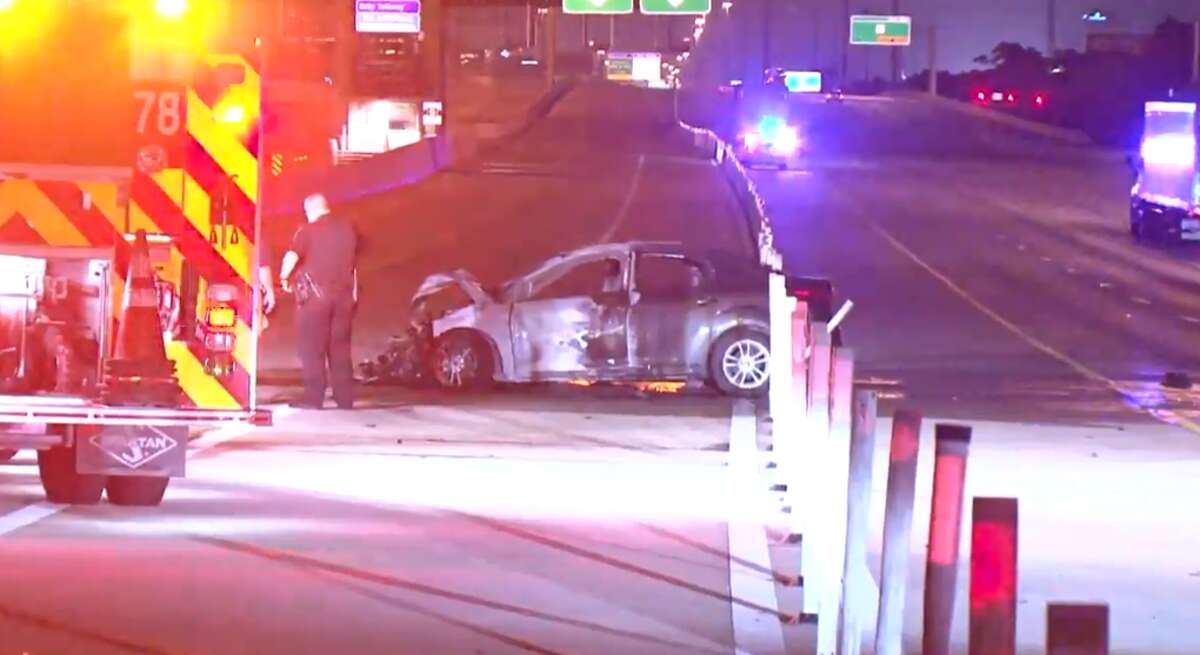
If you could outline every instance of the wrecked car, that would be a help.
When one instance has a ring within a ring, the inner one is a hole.
[[[767,272],[729,253],[697,254],[676,243],[633,242],[592,246],[553,257],[530,272],[489,290],[463,270],[429,276],[414,295],[413,321],[405,347],[426,361],[431,379],[445,388],[477,388],[496,382],[592,381],[597,382],[700,380],[727,394],[753,397],[766,391],[769,375]],[[807,297],[818,319],[829,317],[833,294],[828,281],[789,277],[789,287]],[[460,301],[433,305],[447,291]]]

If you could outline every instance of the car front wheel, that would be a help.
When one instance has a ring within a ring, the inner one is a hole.
[[[456,389],[476,389],[488,386],[493,381],[493,368],[490,350],[483,338],[468,332],[454,332],[440,339],[434,349],[432,365],[432,372],[439,385],[445,388]]]
[[[769,339],[766,334],[756,331],[744,329],[735,329],[720,337],[715,344],[710,355],[710,369],[714,383],[725,394],[746,397],[754,397],[764,394],[768,387],[770,368]]]

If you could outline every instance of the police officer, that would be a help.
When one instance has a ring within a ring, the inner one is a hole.
[[[304,210],[308,223],[298,230],[282,262],[280,276],[284,291],[294,292],[297,302],[297,335],[304,389],[300,407],[319,410],[323,404],[327,382],[331,385],[334,399],[339,409],[352,409],[354,400],[354,386],[351,352],[351,326],[357,295],[356,257],[360,240],[350,218],[331,212],[327,198],[317,192],[304,199]]]

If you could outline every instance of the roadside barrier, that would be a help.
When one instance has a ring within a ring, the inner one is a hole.
[[[888,459],[879,585],[870,572],[868,542],[875,450],[876,392],[853,385],[854,351],[833,344],[832,333],[852,306],[848,301],[828,323],[816,322],[808,307],[787,294],[781,255],[775,248],[767,206],[730,146],[712,131],[677,121],[691,135],[695,149],[720,167],[742,209],[761,265],[769,270],[771,369],[768,420],[772,422],[771,455],[775,487],[784,491],[785,506],[790,508],[785,542],[801,544],[800,582],[803,588],[802,611],[787,622],[817,622],[817,655],[861,655],[866,628],[874,623],[874,652],[878,655],[901,655],[922,417],[919,412],[901,408],[893,414]],[[934,468],[929,537],[926,556],[922,650],[925,655],[949,654],[957,584],[967,462],[972,430],[967,425],[935,424]],[[1016,655],[1017,500],[1013,498],[972,498],[968,655]],[[1108,655],[1109,613],[1107,604],[1047,603],[1046,655]]]
[[[734,149],[711,130],[690,125],[677,117],[677,124],[692,135],[693,145],[701,155],[710,158],[719,166],[737,201],[746,220],[751,242],[757,248],[759,263],[772,271],[779,272],[783,270],[782,255],[775,249],[772,228],[765,202],[742,164],[735,155]]]
[[[775,416],[771,446],[787,491],[789,541],[801,543],[800,574],[803,589],[802,610],[788,622],[816,622],[817,655],[860,655],[867,626],[876,625],[874,652],[883,655],[900,655],[922,419],[920,413],[902,409],[894,413],[888,458],[880,585],[871,576],[867,540],[871,531],[869,513],[875,453],[876,393],[853,385],[854,351],[832,343],[830,324],[814,321],[804,302],[792,309],[789,357],[783,357],[792,373],[785,381],[792,387],[776,391],[793,406]],[[964,425],[939,423],[934,426],[933,475],[924,585],[922,653],[930,655],[952,654],[952,628],[960,561],[960,544],[966,499],[965,484],[972,429]],[[1018,506],[1016,498],[972,497],[969,575],[968,655],[1016,655],[1018,565]],[[1047,609],[1046,652],[1050,655],[1108,655],[1108,606],[1049,603]]]

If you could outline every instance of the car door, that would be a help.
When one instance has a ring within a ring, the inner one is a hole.
[[[685,375],[703,364],[711,338],[710,327],[716,299],[711,293],[711,278],[700,264],[683,256],[668,254],[638,253],[635,262],[629,324],[632,364],[635,368],[667,377]]]
[[[533,281],[524,298],[514,302],[511,318],[514,359],[518,378],[528,380],[604,377],[629,368],[627,324],[629,307],[627,258],[599,257],[577,262],[569,262]]]

